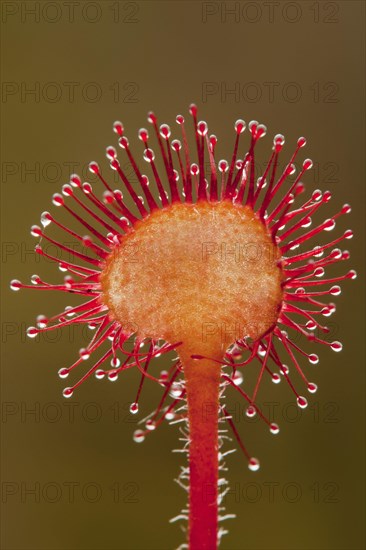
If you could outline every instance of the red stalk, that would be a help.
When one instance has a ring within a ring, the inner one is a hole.
[[[189,451],[189,474],[190,478],[189,501],[189,532],[188,537],[190,550],[215,550],[217,546],[218,520],[218,420],[219,393],[220,377],[220,365],[207,359],[194,360],[187,356],[187,360],[183,361],[186,384],[188,411],[190,444]]]

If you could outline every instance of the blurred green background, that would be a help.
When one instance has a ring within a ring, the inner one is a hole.
[[[8,291],[8,281],[15,277],[25,281],[35,272],[56,283],[62,274],[33,254],[34,240],[27,230],[50,205],[50,196],[68,181],[70,172],[82,173],[91,181],[85,168],[91,159],[104,163],[104,148],[116,140],[110,129],[114,120],[121,119],[132,144],[142,150],[135,131],[146,124],[146,112],[152,109],[175,129],[175,116],[195,100],[211,130],[219,136],[218,158],[228,158],[233,144],[233,122],[238,118],[258,120],[268,125],[269,136],[259,145],[265,159],[274,133],[283,132],[287,138],[286,157],[298,135],[309,138],[305,154],[315,160],[315,170],[304,178],[310,188],[330,189],[335,195],[324,216],[332,215],[346,201],[353,205],[352,217],[340,219],[332,239],[352,225],[356,238],[345,242],[352,253],[351,265],[360,273],[356,282],[345,281],[336,316],[329,321],[334,337],[344,342],[344,352],[337,354],[317,346],[310,348],[322,357],[319,366],[305,369],[320,388],[306,412],[298,412],[285,385],[265,385],[261,398],[264,408],[275,411],[282,433],[274,439],[262,425],[253,425],[243,416],[244,404],[232,393],[227,403],[251,452],[261,459],[262,469],[253,475],[239,452],[228,458],[228,478],[232,491],[225,499],[227,511],[239,517],[222,524],[230,530],[222,543],[222,549],[281,550],[354,550],[364,548],[364,298],[363,294],[364,148],[364,2],[355,1],[319,2],[124,2],[106,0],[102,2],[2,2],[2,269],[3,273],[2,298],[2,548],[9,550],[62,550],[167,549],[176,547],[185,540],[178,526],[167,523],[185,504],[185,493],[173,482],[185,458],[170,451],[180,447],[178,428],[165,425],[139,446],[131,441],[137,419],[128,415],[128,403],[133,401],[139,379],[138,372],[127,373],[115,384],[90,380],[68,402],[60,396],[65,383],[57,377],[57,370],[74,362],[78,349],[87,343],[85,332],[65,330],[31,342],[23,333],[38,313],[53,314],[73,299],[44,293]],[[161,391],[148,381],[143,391],[141,418],[155,407]]]

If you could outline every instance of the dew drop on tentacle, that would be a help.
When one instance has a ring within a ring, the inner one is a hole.
[[[118,121],[115,121],[113,124],[113,130],[117,135],[122,136],[123,134],[124,128],[122,122]]]
[[[252,418],[256,416],[256,412],[257,412],[255,407],[253,406],[249,406],[246,410],[246,415],[248,418]]]
[[[22,284],[19,280],[15,279],[13,279],[10,284],[10,287],[12,291],[18,291],[22,288]]]
[[[112,371],[108,373],[108,380],[112,382],[113,382],[117,381],[118,377],[118,372],[116,371]]]
[[[117,158],[117,153],[116,149],[112,146],[108,146],[106,149],[106,156],[110,161]]]
[[[208,132],[208,126],[206,122],[204,121],[200,121],[197,125],[197,131],[200,136],[206,136]]]
[[[319,363],[319,359],[318,355],[314,354],[310,354],[308,357],[310,363],[315,365]]]
[[[317,389],[318,389],[317,385],[311,382],[309,382],[307,387],[309,392],[312,393],[316,393]]]
[[[287,376],[289,373],[289,369],[287,365],[283,364],[280,367],[280,372],[283,376]]]
[[[137,414],[139,410],[139,406],[137,402],[135,402],[131,404],[129,409],[131,414]]]
[[[73,390],[74,391],[72,387],[68,387],[64,389],[62,393],[65,398],[71,398],[73,394]]]
[[[280,429],[278,425],[279,424],[273,423],[271,423],[270,426],[270,432],[275,435],[279,433]]]
[[[72,186],[80,188],[82,183],[81,178],[76,174],[71,174],[70,177],[70,183]]]
[[[90,355],[90,351],[85,348],[81,348],[79,351],[79,356],[85,361],[89,359]]]
[[[136,430],[133,435],[133,440],[137,443],[142,443],[145,439],[145,433],[141,430]]]
[[[324,230],[327,231],[331,231],[335,228],[336,224],[335,220],[332,218],[327,220],[326,221],[324,225]]]
[[[99,174],[100,170],[99,164],[97,162],[93,161],[91,161],[88,166],[89,171],[94,174]]]
[[[246,124],[244,120],[240,119],[237,119],[235,123],[235,129],[238,134],[239,134],[243,133],[246,127]]]
[[[342,343],[338,341],[335,341],[331,343],[331,349],[336,352],[338,352],[342,351],[343,347]]]
[[[164,370],[163,369],[160,373],[159,380],[162,385],[165,385],[169,377],[169,375],[168,371]],[[159,357],[161,355],[159,354],[155,354],[155,357]]]
[[[337,296],[341,294],[341,287],[337,285],[335,285],[331,287],[330,291],[329,291],[331,295]]]
[[[60,370],[59,368],[58,374],[61,379],[64,379],[68,377],[69,373],[70,372],[68,368],[61,368]]]
[[[238,371],[237,370],[233,376],[233,381],[236,386],[238,386],[242,384],[244,379],[242,373]]]
[[[297,403],[299,407],[300,408],[304,409],[308,406],[308,402],[306,398],[302,396],[298,396],[297,399]]]
[[[42,236],[42,231],[40,227],[36,225],[33,225],[31,228],[31,235],[38,238]]]
[[[253,457],[249,459],[248,466],[249,470],[253,471],[258,471],[260,468],[260,463],[258,459]]]
[[[145,426],[147,430],[151,431],[155,430],[156,426],[156,422],[150,419],[146,421]]]
[[[120,362],[121,363],[119,358],[115,357],[112,358],[110,363],[113,368],[118,368],[120,366]],[[114,339],[114,336],[113,337]]]
[[[41,218],[40,220],[43,227],[45,228],[48,226],[52,223],[53,219],[50,213],[46,211],[41,214]]]
[[[176,398],[180,397],[182,390],[181,386],[177,383],[173,383],[171,387],[169,393],[171,397]]]
[[[29,327],[26,332],[28,337],[33,338],[34,338],[39,334],[39,330],[37,328],[33,327]]]

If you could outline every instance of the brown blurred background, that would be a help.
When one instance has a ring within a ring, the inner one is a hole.
[[[233,141],[233,123],[237,118],[256,119],[268,125],[269,136],[260,145],[265,159],[275,132],[286,134],[288,156],[298,135],[309,138],[305,154],[315,160],[315,170],[304,178],[310,187],[335,191],[326,218],[347,201],[354,207],[351,217],[339,220],[333,239],[351,225],[357,238],[345,242],[352,253],[351,264],[360,272],[357,282],[345,281],[336,316],[329,319],[333,337],[344,342],[344,351],[339,355],[315,345],[322,362],[306,370],[320,388],[306,412],[299,414],[285,385],[264,387],[261,399],[267,411],[274,410],[282,432],[274,439],[261,424],[253,426],[243,416],[243,403],[232,393],[227,402],[252,453],[261,459],[262,469],[251,474],[239,452],[228,459],[231,492],[225,500],[227,511],[239,517],[224,524],[230,531],[221,544],[223,549],[278,550],[354,550],[364,548],[364,333],[363,266],[364,172],[364,1],[309,2],[249,2],[111,1],[90,2],[2,2],[2,267],[3,271],[2,356],[2,465],[3,515],[2,548],[9,550],[61,550],[170,549],[185,540],[178,526],[167,523],[185,505],[185,494],[174,482],[184,456],[170,452],[179,447],[177,427],[164,426],[141,446],[131,442],[137,419],[128,415],[128,405],[134,398],[140,376],[133,371],[114,384],[89,380],[68,402],[60,396],[65,383],[57,377],[57,370],[72,363],[87,334],[79,330],[59,332],[32,342],[23,335],[38,313],[50,315],[72,300],[63,296],[23,291],[15,294],[8,290],[8,281],[14,277],[26,281],[35,272],[56,283],[62,274],[32,253],[34,241],[27,230],[50,205],[50,197],[67,181],[71,171],[90,179],[85,168],[91,159],[103,162],[105,146],[116,143],[110,125],[118,118],[124,122],[129,140],[141,150],[135,131],[146,124],[146,111],[153,109],[175,129],[175,116],[195,100],[209,126],[219,137],[219,158],[229,157]],[[145,383],[140,419],[156,405],[160,391],[153,384]]]

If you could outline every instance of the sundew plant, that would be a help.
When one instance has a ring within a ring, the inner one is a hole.
[[[281,158],[285,142],[284,135],[275,134],[268,161],[258,178],[255,154],[259,141],[267,134],[265,125],[250,121],[236,120],[233,153],[229,160],[217,160],[217,137],[209,133],[207,123],[198,119],[196,105],[190,105],[189,131],[182,115],[176,116],[180,139],[171,139],[171,128],[166,124],[159,125],[154,112],[147,115],[153,136],[145,127],[139,130],[144,164],[136,160],[121,122],[113,123],[121,154],[111,145],[105,151],[111,168],[118,173],[121,190],[112,188],[108,176],[95,161],[88,167],[101,183],[94,187],[74,173],[51,202],[70,218],[70,225],[61,223],[54,213],[42,212],[40,225],[31,226],[31,234],[40,240],[35,249],[38,254],[56,263],[65,278],[55,285],[34,274],[29,285],[13,279],[11,289],[32,288],[43,291],[57,291],[82,297],[82,301],[53,316],[40,315],[27,332],[29,337],[72,324],[86,324],[93,330],[89,345],[81,350],[73,365],[60,368],[59,377],[70,380],[62,393],[69,399],[89,376],[114,381],[128,369],[140,370],[141,378],[130,409],[132,415],[139,413],[139,400],[146,378],[156,382],[163,390],[159,404],[134,435],[135,442],[141,442],[164,421],[179,424],[187,461],[182,467],[178,481],[188,492],[187,506],[176,517],[187,522],[187,539],[181,548],[214,550],[225,530],[219,521],[227,517],[221,503],[227,489],[221,471],[224,467],[224,441],[231,438],[241,450],[251,471],[259,470],[259,460],[248,451],[223,400],[228,391],[237,392],[246,403],[247,417],[259,416],[272,435],[279,433],[279,426],[265,416],[257,403],[263,379],[268,376],[274,384],[287,384],[300,408],[307,408],[307,393],[315,393],[318,386],[307,378],[319,356],[301,349],[297,336],[340,352],[343,345],[320,334],[329,332],[322,320],[336,312],[333,298],[341,293],[339,282],[357,277],[352,270],[339,277],[325,277],[325,270],[349,258],[349,252],[338,247],[353,235],[350,229],[331,239],[324,237],[335,228],[337,218],[350,212],[349,204],[314,227],[311,218],[331,200],[331,192],[307,191],[301,179],[312,166],[310,158],[299,164],[297,157],[307,140],[300,136],[285,164]],[[81,243],[81,250],[67,246],[62,235]],[[41,243],[52,243],[60,253],[52,257]],[[161,370],[163,355],[172,362],[169,370]],[[136,185],[122,168],[129,162]],[[196,147],[189,147],[192,129]],[[250,369],[254,384],[245,380]],[[243,154],[242,142],[248,142]],[[100,358],[92,358],[98,349]]]

